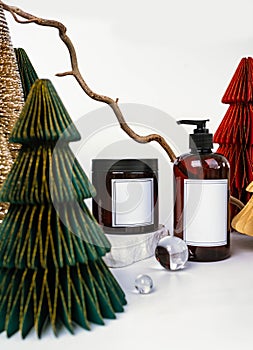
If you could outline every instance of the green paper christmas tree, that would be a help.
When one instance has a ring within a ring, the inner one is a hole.
[[[94,189],[69,147],[69,142],[79,140],[80,136],[50,81],[46,80],[37,80],[31,89],[19,119],[16,123],[11,135],[11,140],[22,145],[20,152],[0,192],[0,201],[11,202],[9,210],[0,228],[0,331],[6,331],[9,337],[19,330],[24,338],[34,326],[39,338],[48,319],[55,334],[57,334],[58,324],[62,324],[73,334],[75,323],[86,329],[90,329],[90,322],[104,324],[103,318],[115,318],[115,312],[123,312],[123,305],[126,304],[124,293],[101,257],[110,250],[110,245],[103,232],[84,203],[84,199],[94,195]]]
[[[25,100],[26,100],[31,88],[33,84],[38,78],[38,76],[27,54],[23,48],[16,48],[14,49],[17,61],[20,76]]]

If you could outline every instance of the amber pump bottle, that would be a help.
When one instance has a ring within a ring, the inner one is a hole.
[[[206,127],[207,120],[181,120],[176,123],[183,124],[195,125],[194,133],[189,135],[189,143],[190,153],[179,156],[176,160],[173,167],[174,177],[174,235],[185,240],[189,249],[189,259],[196,261],[217,261],[229,257],[230,253],[230,229],[229,206],[229,164],[226,158],[219,154],[212,152],[213,144],[213,138]]]

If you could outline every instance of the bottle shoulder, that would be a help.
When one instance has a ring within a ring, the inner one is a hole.
[[[196,167],[199,163],[199,166],[208,165],[213,166],[217,165],[221,166],[222,165],[225,167],[229,167],[229,163],[227,159],[221,154],[214,152],[210,152],[212,153],[186,153],[181,155],[177,157],[174,163],[174,165],[176,165],[182,162],[189,163],[191,164],[193,161],[193,166],[195,166]]]
[[[214,154],[214,158],[217,159],[218,159],[223,162],[229,167],[230,166],[229,163],[228,159],[223,155],[219,153],[212,153]]]
[[[201,153],[203,154],[195,153],[187,153],[180,156],[175,160],[173,168],[174,173],[176,177],[191,178],[206,179],[225,178],[229,178],[229,163],[225,157],[221,154],[215,153],[209,152],[211,153]]]

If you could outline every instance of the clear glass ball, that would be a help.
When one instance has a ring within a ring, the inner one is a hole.
[[[188,259],[188,248],[185,242],[181,239],[177,237],[173,236],[166,236],[159,241],[157,246],[155,250],[155,256],[159,263],[165,268],[171,270],[177,270],[182,269],[185,265]]]
[[[151,277],[147,275],[141,274],[140,276],[139,274],[135,280],[135,287],[141,295],[142,294],[146,294],[150,293],[153,288],[153,281]]]

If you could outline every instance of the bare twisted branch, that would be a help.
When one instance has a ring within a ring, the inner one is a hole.
[[[79,69],[78,64],[77,56],[75,48],[71,40],[66,33],[67,31],[66,27],[62,23],[58,21],[45,19],[37,17],[22,10],[16,7],[10,6],[6,4],[0,0],[0,4],[3,8],[5,10],[11,13],[16,22],[24,24],[33,23],[43,26],[53,27],[58,29],[60,38],[66,46],[69,52],[71,62],[71,66],[72,70],[66,72],[55,74],[60,77],[69,75],[73,75],[85,93],[91,98],[97,101],[106,103],[111,107],[120,124],[121,127],[131,138],[140,143],[148,143],[152,141],[158,142],[166,152],[172,163],[177,158],[169,145],[163,137],[157,134],[152,134],[145,136],[139,135],[132,130],[128,125],[126,121],[118,104],[118,97],[115,101],[110,97],[93,92],[87,84],[81,74]],[[18,17],[25,19],[25,21],[19,19]]]

